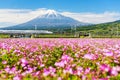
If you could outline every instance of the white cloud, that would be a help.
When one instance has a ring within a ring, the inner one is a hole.
[[[110,22],[120,19],[120,13],[116,12],[106,12],[97,14],[95,13],[76,13],[66,12],[62,12],[62,14],[66,16],[71,17],[82,22],[84,22],[96,24],[101,23]]]
[[[23,9],[25,10],[13,9],[0,9],[0,27],[3,27],[10,26],[22,23],[26,22],[34,18],[43,14],[46,10],[47,9],[41,9],[33,10]]]
[[[3,27],[10,26],[26,22],[36,17],[44,14],[47,10],[46,8],[41,8],[36,10],[24,9],[0,9],[0,27]],[[60,12],[61,14],[66,16],[71,17],[82,22],[93,23],[98,24],[96,23],[101,23],[114,21],[120,19],[120,13],[116,12],[105,12],[100,14],[92,13],[80,13],[64,12]]]

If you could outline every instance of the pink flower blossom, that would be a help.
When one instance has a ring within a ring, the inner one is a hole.
[[[28,63],[29,62],[25,59],[23,58],[22,57],[21,62],[22,67],[25,67]]]
[[[106,56],[113,56],[113,53],[111,52],[102,53]]]
[[[60,78],[59,76],[57,80],[62,80],[61,76]]]
[[[22,80],[21,77],[19,77],[18,75],[14,77],[13,80]]]
[[[87,74],[90,72],[90,68],[87,68],[87,70],[86,68],[84,73]]]
[[[115,76],[119,75],[118,74],[118,72],[117,67],[113,67],[111,70],[111,74]]]
[[[60,61],[62,62],[57,62],[56,61],[55,66],[59,67],[63,67],[62,68],[65,66],[64,62]]]
[[[101,78],[98,80],[110,80],[107,78]]]
[[[68,61],[72,61],[74,59],[72,58],[71,57],[67,55],[63,55],[61,59],[64,60]]]
[[[93,54],[88,54],[90,53],[86,54],[85,54],[83,58],[91,60],[95,60],[97,57]]]
[[[47,69],[44,69],[43,75],[46,76],[48,76],[50,73],[51,72]]]
[[[8,73],[10,72],[10,68],[8,67],[7,66],[4,70]]]
[[[50,66],[47,70],[45,67],[43,74],[45,76],[46,76],[50,75],[55,76],[56,69]]]
[[[2,64],[7,64],[7,61],[2,61]]]
[[[83,72],[83,68],[82,67],[78,67],[77,70],[77,75],[81,75]]]
[[[110,71],[110,69],[111,69],[109,65],[105,64],[101,64],[103,65],[100,65],[100,69],[103,71],[107,71],[106,72]]]
[[[26,59],[22,58],[21,61],[22,63],[27,64],[28,62]]]
[[[62,71],[64,72],[62,73],[67,74],[65,73],[73,74],[73,69],[70,67],[68,67]]]

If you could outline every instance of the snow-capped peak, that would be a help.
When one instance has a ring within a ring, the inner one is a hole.
[[[50,19],[61,18],[61,14],[58,12],[54,10],[50,9],[48,10],[47,10],[41,15],[37,17],[40,18],[49,18]]]
[[[57,15],[57,12],[54,10],[47,10],[46,14],[52,15],[54,15],[52,14]]]
[[[39,16],[39,18],[54,18],[59,17],[59,13],[57,11],[53,10],[49,10],[51,9],[47,10],[46,10],[43,15]]]
[[[57,17],[58,15],[58,13],[54,10],[47,10],[46,13],[47,17],[52,17],[50,16],[54,17]]]

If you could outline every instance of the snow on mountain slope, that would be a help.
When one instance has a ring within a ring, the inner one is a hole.
[[[73,19],[74,18],[67,17],[62,15],[54,10],[47,10],[44,14],[37,17],[25,23],[10,27],[4,28],[7,29],[34,29],[35,25],[36,25],[38,29],[43,29],[44,27],[44,29],[56,27],[56,28],[59,27],[68,27],[78,25],[86,25],[86,23],[83,23]]]

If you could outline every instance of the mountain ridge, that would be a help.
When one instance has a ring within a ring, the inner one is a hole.
[[[85,25],[89,25],[87,23],[83,23],[76,20],[72,18],[64,16],[53,10],[47,10],[44,14],[44,15],[39,16],[27,22],[14,26],[7,27],[5,28],[1,28],[4,29],[17,29],[21,30],[22,28],[22,30],[27,29],[34,29],[36,25],[37,27],[37,29],[43,29],[58,28],[64,28],[65,26],[65,28],[69,27],[70,29],[71,26],[80,25],[78,26]]]

